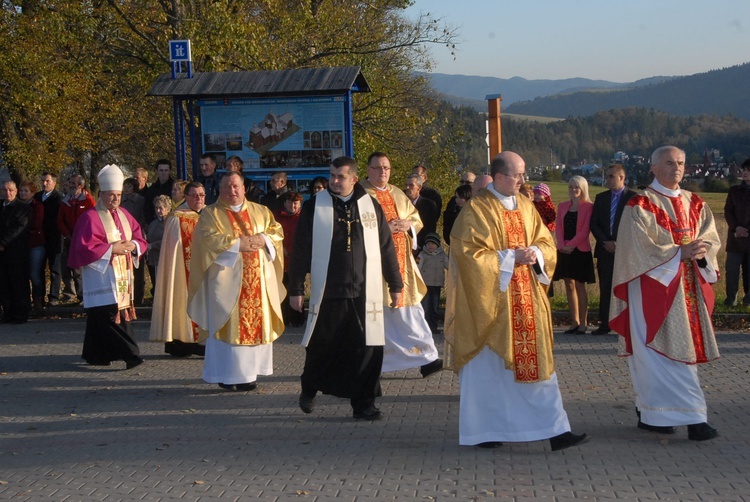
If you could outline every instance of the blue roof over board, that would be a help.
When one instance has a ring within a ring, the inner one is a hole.
[[[275,71],[211,72],[195,73],[192,78],[187,78],[187,74],[179,74],[173,80],[170,73],[160,75],[147,94],[153,96],[173,96],[191,99],[218,97],[254,97],[289,96],[331,94],[341,94],[349,91],[358,92],[369,92],[370,88],[361,72],[359,67],[335,67],[279,70]]]

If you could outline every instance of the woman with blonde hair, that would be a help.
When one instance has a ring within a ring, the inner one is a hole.
[[[595,283],[593,259],[589,238],[591,217],[593,209],[588,190],[588,182],[582,176],[573,176],[569,182],[568,187],[569,200],[559,203],[555,229],[557,239],[558,259],[553,280],[564,279],[568,304],[573,325],[563,333],[570,334],[584,334],[587,329],[588,298],[585,283]]]

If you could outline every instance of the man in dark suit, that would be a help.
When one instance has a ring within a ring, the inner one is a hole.
[[[421,177],[415,173],[407,177],[404,192],[414,205],[418,212],[423,224],[423,228],[417,233],[417,243],[418,249],[414,250],[414,254],[418,255],[425,243],[425,238],[427,234],[436,232],[437,222],[440,214],[435,202],[421,195],[422,185]]]
[[[61,279],[62,269],[61,259],[62,249],[62,237],[57,225],[58,214],[62,198],[61,193],[56,189],[57,175],[51,172],[43,172],[41,178],[42,190],[35,194],[34,198],[43,205],[44,213],[42,226],[43,230],[45,254],[44,261],[41,266],[43,277],[46,268],[49,267],[50,280],[49,301],[50,305],[56,305],[66,300],[64,286]],[[74,292],[68,291],[69,298],[75,298]]]
[[[598,194],[595,199],[590,225],[591,231],[597,241],[594,255],[597,260],[597,271],[599,279],[600,301],[599,313],[600,325],[592,334],[597,335],[608,334],[610,330],[609,325],[609,312],[612,289],[612,280],[617,234],[622,212],[629,199],[637,194],[625,186],[626,172],[624,166],[615,163],[607,169],[607,185],[610,190]]]
[[[425,166],[417,165],[412,169],[412,173],[420,176],[422,183],[421,196],[432,201],[436,204],[438,212],[438,218],[443,209],[442,206],[442,198],[439,192],[427,185],[428,178],[427,173],[428,170]]]
[[[0,257],[0,300],[3,310],[2,323],[20,324],[27,322],[31,307],[29,281],[30,277],[29,266],[28,228],[31,215],[31,206],[16,198],[18,191],[14,181],[9,180],[2,183],[0,187],[0,196],[3,200],[0,204]]]

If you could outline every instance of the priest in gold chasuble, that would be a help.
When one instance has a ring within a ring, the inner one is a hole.
[[[368,193],[380,203],[392,232],[394,244],[399,264],[399,269],[404,283],[403,302],[398,309],[388,310],[384,315],[385,319],[386,341],[383,362],[383,372],[402,370],[419,367],[423,378],[442,369],[443,362],[439,357],[421,302],[427,290],[413,255],[416,245],[416,236],[423,226],[418,211],[402,190],[389,183],[391,168],[388,156],[381,152],[375,152],[369,156],[367,172],[368,178],[361,183]]]
[[[554,367],[552,322],[547,290],[555,267],[556,253],[552,236],[530,200],[517,194],[525,179],[525,162],[513,152],[503,152],[494,159],[491,166],[492,183],[461,210],[451,233],[450,266],[448,274],[446,314],[446,349],[453,357],[452,365],[460,379],[459,441],[461,445],[499,446],[502,441],[517,442],[549,439],[553,450],[563,449],[586,440],[586,435],[572,435],[562,400]]]
[[[205,334],[201,335],[200,328],[187,314],[187,299],[193,235],[199,219],[200,213],[204,208],[206,195],[204,186],[198,182],[190,182],[185,189],[186,202],[173,211],[166,220],[160,254],[153,303],[150,334],[150,341],[165,341],[165,352],[176,357],[205,354],[205,345],[198,342],[206,338]]]
[[[712,286],[718,279],[716,256],[721,245],[711,209],[700,197],[680,188],[685,168],[685,152],[671,145],[656,149],[652,156],[651,163],[655,179],[643,194],[630,199],[622,214],[614,265],[613,295],[610,311],[610,326],[621,335],[620,355],[627,356],[638,414],[637,428],[670,435],[675,432],[675,426],[688,425],[688,439],[699,441],[711,439],[718,435],[717,430],[707,424],[707,406],[698,376],[697,365],[720,357],[711,318],[714,301]]]
[[[268,209],[245,199],[242,176],[232,171],[221,178],[219,200],[202,211],[193,237],[188,300],[188,313],[194,322],[207,333],[203,379],[210,383],[217,383],[226,390],[250,390],[255,388],[257,375],[272,375],[272,343],[285,331],[280,306],[285,290],[282,284],[283,231]]]

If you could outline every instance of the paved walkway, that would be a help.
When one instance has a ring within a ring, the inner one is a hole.
[[[557,368],[565,405],[575,432],[588,432],[593,439],[582,447],[551,453],[548,442],[507,444],[495,450],[458,446],[458,379],[448,370],[423,380],[417,370],[387,374],[383,379],[384,397],[378,401],[386,419],[373,423],[354,422],[347,401],[319,395],[317,412],[305,416],[297,407],[300,374],[304,358],[300,330],[284,335],[275,345],[275,375],[260,379],[257,391],[228,393],[201,381],[202,358],[175,359],[162,354],[163,345],[146,342],[148,321],[134,323],[147,363],[128,372],[121,362],[107,368],[86,367],[79,358],[84,323],[82,319],[34,321],[20,327],[0,325],[0,500],[112,501],[123,500],[399,501],[488,500],[750,500],[750,336],[727,333],[719,335],[723,358],[700,369],[713,425],[721,431],[717,440],[701,443],[688,441],[684,426],[672,437],[636,430],[631,387],[625,362],[615,356],[615,337],[559,335],[556,350]]]

